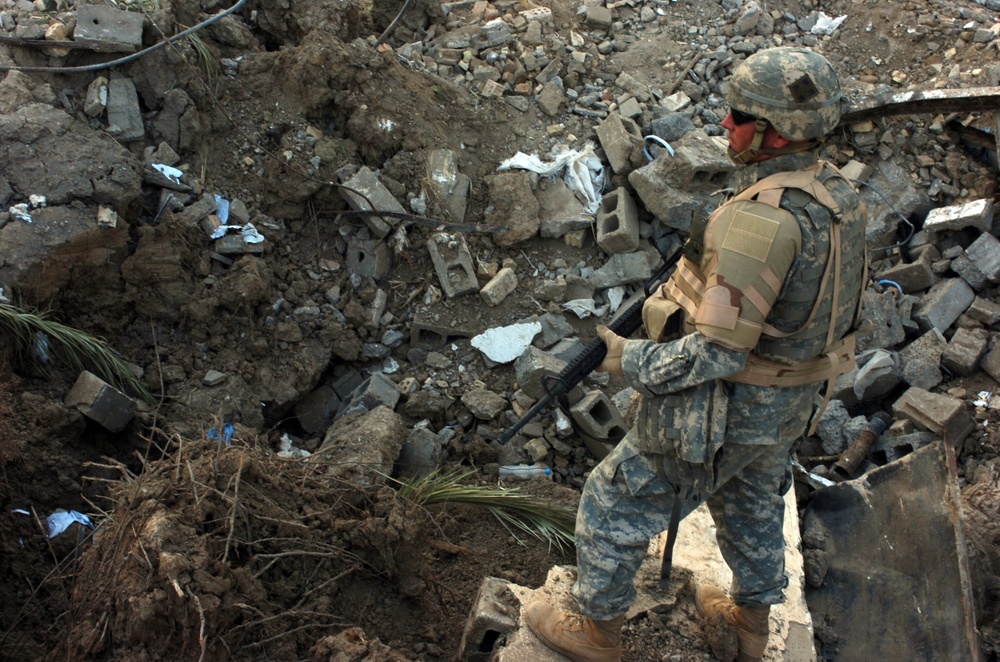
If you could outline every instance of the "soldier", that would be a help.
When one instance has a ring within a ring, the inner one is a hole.
[[[729,132],[729,155],[741,166],[736,194],[693,229],[676,272],[642,308],[648,340],[628,340],[601,326],[597,330],[609,350],[600,370],[622,376],[642,396],[634,426],[622,442],[596,467],[583,489],[576,525],[578,576],[572,590],[582,614],[564,613],[545,603],[534,603],[526,609],[525,623],[548,646],[578,661],[620,660],[623,617],[636,596],[633,581],[652,536],[675,525],[704,499],[716,524],[719,549],[735,575],[730,594],[710,585],[698,588],[696,600],[702,616],[721,622],[737,636],[740,662],[761,660],[767,643],[769,607],[784,600],[783,496],[791,486],[790,446],[806,431],[816,405],[825,407],[834,379],[854,366],[854,330],[867,277],[865,246],[866,210],[852,185],[833,166],[818,159],[818,143],[838,125],[841,95],[836,72],[824,57],[807,49],[783,47],[760,51],[741,63],[730,78],[727,100],[731,110],[722,124]]]

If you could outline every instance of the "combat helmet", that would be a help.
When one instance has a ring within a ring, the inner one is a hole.
[[[737,67],[729,81],[727,100],[730,107],[753,117],[767,120],[781,136],[793,141],[815,140],[831,132],[839,123],[841,94],[838,77],[829,61],[821,55],[808,49],[795,47],[777,47],[759,51],[748,58]]]

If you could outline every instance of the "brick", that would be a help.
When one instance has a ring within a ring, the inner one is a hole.
[[[451,234],[437,233],[428,240],[427,245],[433,265],[441,283],[444,293],[449,299],[479,291],[471,254],[467,246],[464,236],[459,233]]]
[[[642,164],[642,137],[641,132],[636,122],[618,113],[613,113],[597,126],[596,131],[598,138],[612,168],[616,174],[627,174]]]
[[[552,10],[547,7],[539,7],[519,12],[519,15],[528,21],[536,21],[542,24],[549,24],[552,20]]]
[[[952,337],[944,351],[941,358],[942,365],[953,373],[964,376],[972,374],[978,366],[980,360],[986,352],[988,339],[987,334],[980,330],[972,330],[964,328],[958,328]]]
[[[125,428],[132,416],[134,405],[133,400],[89,371],[82,371],[64,401],[64,405],[77,408],[83,415],[111,432],[120,432]]]
[[[946,395],[933,393],[917,387],[910,387],[893,405],[893,414],[910,419],[918,428],[931,431],[940,435],[960,452],[965,438],[975,427],[974,421],[966,410],[963,400]]]
[[[923,228],[931,232],[939,232],[947,230],[958,230],[968,227],[974,227],[987,234],[991,228],[994,212],[994,206],[992,201],[988,199],[981,199],[961,204],[933,209],[926,215]]]
[[[509,267],[501,269],[480,291],[480,294],[486,303],[491,306],[496,306],[505,298],[517,288],[518,281],[515,271]]]
[[[921,300],[918,308],[914,313],[913,317],[922,329],[934,328],[942,332],[948,329],[971,304],[975,298],[975,292],[964,280],[953,278],[938,282]]]
[[[603,196],[600,208],[597,213],[596,222],[597,227],[596,238],[598,246],[608,254],[624,253],[635,251],[639,245],[639,223],[637,206],[625,187],[621,187]]]

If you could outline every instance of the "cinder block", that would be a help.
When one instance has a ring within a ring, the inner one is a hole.
[[[346,257],[346,265],[350,272],[367,278],[380,279],[388,273],[392,265],[391,251],[384,241],[376,240],[365,240],[355,239],[348,242]]]
[[[994,206],[992,200],[986,199],[981,199],[961,204],[933,209],[927,215],[924,222],[924,229],[931,232],[939,232],[947,230],[958,230],[968,227],[974,227],[985,233],[989,232],[991,227],[994,213]]]
[[[402,213],[406,211],[391,193],[380,181],[375,173],[367,167],[361,167],[356,174],[346,181],[344,185],[352,190],[340,189],[341,194],[350,207],[356,211],[374,210]],[[380,239],[388,235],[399,220],[392,217],[380,217],[372,215],[366,215],[362,219],[375,236]]]
[[[491,306],[496,306],[505,298],[516,289],[518,282],[515,271],[509,267],[505,267],[498,272],[480,291],[482,298]]]
[[[641,132],[636,122],[617,113],[613,113],[597,126],[596,131],[598,138],[612,168],[616,174],[627,174],[639,166],[643,139]]]
[[[473,607],[468,618],[461,641],[458,659],[470,662],[488,662],[493,659],[495,648],[506,636],[518,628],[520,603],[508,588],[509,582],[495,577],[486,577],[482,582]]]
[[[479,291],[471,254],[467,246],[464,236],[459,233],[451,234],[437,233],[428,240],[427,245],[431,258],[445,294],[449,299]]]
[[[585,435],[602,440],[617,440],[623,437],[627,431],[627,427],[618,410],[604,392],[599,390],[593,390],[588,393],[571,408],[570,412],[574,421]]]
[[[65,405],[75,407],[85,416],[110,431],[119,432],[125,428],[132,416],[135,401],[105,382],[89,371],[82,371],[64,401]]]
[[[410,344],[415,347],[425,347],[429,346],[440,347],[459,339],[470,338],[477,335],[478,331],[472,328],[458,325],[452,326],[451,320],[445,321],[441,319],[439,315],[430,310],[423,310],[416,313],[410,327]]]
[[[596,239],[598,246],[608,254],[626,253],[634,251],[639,247],[639,224],[637,207],[631,196],[625,188],[621,187],[603,196],[601,206],[598,212],[596,221],[597,227]]]
[[[908,418],[919,428],[937,433],[956,448],[956,452],[960,454],[964,440],[975,427],[973,419],[966,410],[963,401],[948,395],[933,393],[917,387],[911,387],[893,405],[893,412],[896,416]]]

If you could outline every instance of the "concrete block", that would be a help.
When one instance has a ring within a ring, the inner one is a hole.
[[[991,326],[1000,323],[1000,304],[977,296],[966,312],[969,317],[986,325]]]
[[[491,306],[496,306],[517,288],[518,280],[515,272],[512,268],[504,267],[480,290],[480,294],[486,303]]]
[[[1000,241],[988,232],[983,232],[966,250],[966,254],[969,260],[993,283],[1000,283]]]
[[[346,266],[350,272],[366,278],[379,279],[389,273],[392,265],[392,256],[388,245],[383,241],[373,239],[365,240],[354,238],[348,241],[346,256]]]
[[[955,332],[941,356],[942,365],[953,373],[962,376],[967,376],[973,373],[977,368],[981,359],[987,350],[988,334],[982,330],[973,330],[959,327]]]
[[[351,369],[346,372],[332,381],[326,382],[334,391],[338,398],[342,401],[346,400],[365,380],[365,376],[357,370]]]
[[[940,278],[933,272],[931,255],[924,251],[915,262],[907,263],[899,263],[879,273],[877,279],[889,280],[899,284],[904,293],[912,293],[930,289]]]
[[[619,411],[604,392],[599,390],[594,390],[589,392],[570,409],[571,416],[582,433],[595,439],[618,441],[624,436],[628,429]]]
[[[401,397],[401,392],[398,386],[382,373],[375,373],[362,382],[344,403],[337,415],[339,417],[349,414],[367,412],[383,405],[393,410]]]
[[[519,623],[519,602],[508,588],[509,581],[493,577],[486,577],[482,582],[466,624],[460,644],[458,659],[470,662],[490,662],[498,645],[504,641],[506,635],[516,630]]]
[[[343,184],[352,190],[340,189],[341,195],[352,209],[356,211],[374,210],[402,213],[407,212],[404,208],[380,181],[375,173],[367,167],[362,167]],[[390,217],[366,216],[362,219],[376,237],[381,239],[389,234],[397,223],[398,219]]]
[[[942,333],[935,329],[931,329],[901,350],[899,354],[899,360],[902,377],[907,384],[929,390],[943,381],[943,377],[939,368],[942,354],[948,343]]]
[[[917,387],[910,387],[893,405],[893,413],[898,417],[904,417],[913,422],[918,428],[939,434],[960,453],[965,438],[975,427],[975,422],[966,410],[962,400],[948,395],[933,393]]]
[[[556,376],[566,367],[566,362],[533,346],[529,346],[527,350],[515,361],[514,365],[516,378],[522,390],[536,400],[542,397],[547,392],[543,384],[543,378],[550,376]]]
[[[120,52],[132,52],[141,47],[144,18],[142,13],[119,10],[112,7],[92,4],[80,5],[77,11],[77,22],[73,36],[74,41],[91,42],[98,41],[112,43],[121,45]]]
[[[490,21],[481,26],[479,34],[474,36],[471,45],[475,48],[480,49],[493,48],[504,45],[513,39],[513,35],[509,25],[502,19],[498,18]]]
[[[617,254],[610,257],[609,261],[587,279],[588,284],[595,289],[600,289],[640,282],[647,280],[653,274],[646,253],[640,252]]]
[[[922,329],[934,328],[944,333],[972,303],[976,296],[974,291],[964,280],[953,278],[941,281],[931,288],[921,300],[918,308],[914,313],[913,318]]]
[[[860,478],[816,491],[804,517],[803,541],[825,557],[829,567],[821,585],[809,591],[809,605],[814,623],[823,624],[826,635],[820,634],[820,658],[842,660],[980,660],[978,635],[962,518],[958,508],[959,487],[953,450],[938,442]]]
[[[421,310],[416,313],[410,327],[410,344],[415,347],[441,347],[459,339],[470,338],[477,335],[478,331],[474,328],[458,325],[450,316],[447,322],[441,318],[440,314],[430,310]]]
[[[518,12],[527,21],[536,21],[541,24],[548,24],[552,22],[552,10],[547,7],[538,7],[531,9]]]
[[[1000,382],[1000,344],[998,344],[984,356],[980,363],[980,367],[997,382]]]
[[[975,292],[979,292],[989,285],[989,281],[986,276],[972,260],[963,252],[951,260],[950,269],[960,276]]]
[[[560,342],[562,340],[575,334],[575,330],[563,314],[546,313],[540,316],[538,320],[541,324],[541,333],[533,340],[533,344],[540,349],[546,350]]]
[[[143,139],[145,132],[137,92],[134,84],[128,77],[112,74],[108,89],[107,116],[109,133],[121,142],[131,142]]]
[[[613,113],[597,126],[596,132],[601,145],[615,174],[628,174],[642,163],[642,146],[643,140],[641,131],[634,121],[617,113]]]
[[[639,228],[638,209],[632,197],[623,186],[611,192],[604,195],[596,217],[596,241],[599,247],[609,254],[626,253],[634,251],[638,248],[640,239]]]
[[[323,384],[297,402],[293,411],[303,429],[310,434],[322,434],[329,428],[342,404],[341,400],[331,386]]]
[[[973,227],[985,233],[990,231],[992,224],[994,212],[993,200],[981,199],[966,203],[933,209],[926,216],[923,228],[928,231],[937,233],[948,230],[958,230],[968,227]]]
[[[133,400],[89,371],[82,371],[64,401],[65,405],[77,408],[83,415],[111,432],[120,432],[125,428],[132,416],[134,405]]]
[[[428,240],[427,245],[433,265],[441,283],[443,291],[449,299],[479,291],[471,254],[464,237],[459,233],[450,234],[442,233],[437,233]]]

